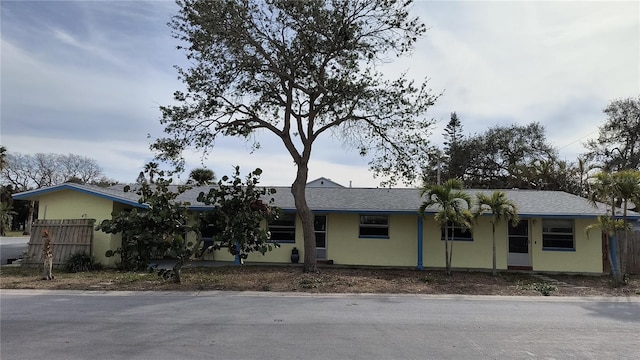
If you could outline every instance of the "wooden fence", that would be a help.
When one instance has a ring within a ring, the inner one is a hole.
[[[48,230],[52,244],[53,256],[53,265],[63,265],[68,257],[77,253],[86,253],[92,256],[92,247],[95,219],[66,219],[64,220],[36,220],[32,226],[32,230],[30,240],[28,244],[27,256],[23,259],[23,264],[28,265],[41,265],[43,262],[42,254],[43,246],[43,230]]]
[[[629,244],[628,242],[627,260],[627,272],[633,274],[640,274],[640,231],[632,231],[634,232],[629,232],[628,236]],[[618,239],[623,239],[625,235],[622,231],[617,234]]]

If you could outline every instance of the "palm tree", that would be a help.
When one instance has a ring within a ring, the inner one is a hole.
[[[595,168],[593,165],[588,164],[587,160],[582,157],[578,157],[577,169],[579,180],[579,195],[585,197],[590,193],[589,189],[588,176],[589,172]]]
[[[207,185],[215,181],[215,175],[213,171],[209,169],[203,168],[194,168],[190,173],[189,178],[196,182],[196,185],[200,186]]]
[[[18,215],[13,209],[11,205],[1,202],[0,205],[0,236],[4,236],[7,230],[11,229],[11,223],[14,215]]]
[[[604,215],[602,216],[598,216],[596,222],[587,226],[585,229],[585,233],[588,239],[591,230],[595,229],[599,229],[602,231],[603,237],[607,251],[609,261],[613,274],[614,279],[617,281],[622,281],[623,277],[621,269],[619,268],[621,260],[617,258],[617,254],[618,252],[615,245],[612,251],[611,244],[614,240],[615,235],[618,230],[630,228],[630,224],[626,223],[621,219],[616,219],[608,215]],[[612,254],[616,254],[616,260],[615,262]]]
[[[597,202],[601,202],[607,204],[610,208],[611,212],[609,215],[599,216],[596,223],[588,226],[584,231],[588,233],[592,228],[599,228],[603,231],[604,239],[612,272],[613,278],[617,280],[622,277],[620,275],[619,260],[614,262],[614,255],[617,255],[617,250],[612,248],[615,239],[616,225],[615,203],[616,195],[615,184],[612,175],[607,172],[599,172],[592,177],[594,180],[590,187],[591,191],[588,197],[593,206],[597,206]]]
[[[429,207],[436,206],[440,209],[435,215],[435,219],[444,231],[445,235],[445,266],[446,274],[451,275],[452,243],[450,247],[447,228],[449,223],[460,224],[470,229],[469,214],[469,210],[471,202],[471,197],[462,190],[462,182],[458,179],[449,179],[443,185],[431,184],[424,184],[420,191],[420,195],[426,197],[419,210],[420,214],[424,217],[426,211]]]
[[[607,203],[610,208],[610,215],[603,217],[599,217],[598,222],[589,227],[589,229],[597,227],[602,229],[605,236],[605,240],[609,245],[607,248],[610,261],[612,268],[613,276],[616,281],[622,281],[625,275],[628,249],[628,231],[629,227],[626,221],[629,204],[629,201],[636,203],[640,203],[640,172],[633,170],[624,170],[617,173],[600,172],[593,177],[595,180],[591,187],[591,191],[589,199],[595,206],[597,201]],[[616,230],[621,228],[625,230],[625,235],[623,243],[616,247],[615,236]],[[622,207],[623,213],[621,222],[616,220],[616,206]],[[613,261],[614,257],[611,255],[615,255],[617,261]]]
[[[495,277],[497,273],[496,264],[496,238],[495,236],[497,223],[504,220],[510,222],[515,226],[519,221],[517,207],[514,202],[507,198],[505,193],[501,191],[495,191],[489,196],[482,193],[477,194],[477,207],[474,213],[474,218],[477,219],[482,214],[486,212],[491,212],[492,236],[492,247],[493,251],[492,256],[492,273]]]
[[[630,200],[634,205],[640,203],[640,172],[633,170],[624,170],[613,174],[613,178],[615,182],[616,186],[618,200],[623,211],[622,222],[627,225],[627,219],[629,204]],[[624,226],[624,241],[620,246],[620,257],[621,273],[625,274],[627,270],[628,255],[630,254],[630,245],[628,233],[630,226]]]
[[[159,165],[155,162],[148,162],[144,167],[144,172],[145,172],[149,174],[149,183],[152,184],[154,183],[154,176],[159,173],[158,172]]]
[[[142,185],[147,183],[143,170],[142,172],[141,170],[137,178],[136,179],[136,183]]]

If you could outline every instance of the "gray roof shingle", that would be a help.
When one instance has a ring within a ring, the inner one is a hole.
[[[369,212],[392,213],[416,213],[424,199],[419,196],[419,190],[414,188],[367,188],[311,187],[306,189],[307,202],[312,210],[319,212]],[[541,216],[554,217],[593,217],[605,214],[607,210],[605,204],[597,204],[596,208],[585,198],[559,191],[526,190],[510,189],[501,191],[505,192],[506,196],[517,204],[520,216],[525,217]],[[138,197],[133,191],[125,193],[123,184],[107,188],[88,185],[69,184],[67,183],[46,188],[15,194],[14,199],[34,199],[45,193],[67,189],[86,193],[135,206],[141,206],[137,203]],[[289,187],[273,187],[278,191],[273,196],[276,205],[286,210],[294,210],[295,206],[293,196]],[[208,191],[210,186],[194,187],[178,197],[179,201],[191,203],[191,207],[198,208],[207,208],[204,204],[197,201],[198,193]],[[473,189],[464,189],[473,198],[479,193],[491,194],[495,190]],[[640,219],[640,214],[633,212],[628,212],[631,218]],[[427,212],[436,212],[438,208],[430,207]]]

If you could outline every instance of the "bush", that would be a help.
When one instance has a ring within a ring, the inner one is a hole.
[[[558,289],[557,288],[556,286],[547,282],[537,282],[533,284],[532,285],[532,289],[537,291],[541,293],[544,296],[549,296]]]
[[[66,260],[64,268],[66,272],[74,273],[81,272],[96,271],[102,269],[102,265],[89,255],[85,253],[77,253],[72,255]]]

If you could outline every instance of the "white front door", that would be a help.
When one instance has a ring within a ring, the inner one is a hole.
[[[531,267],[530,254],[529,225],[529,220],[522,220],[515,226],[509,225],[508,242],[508,266],[527,267]]]

